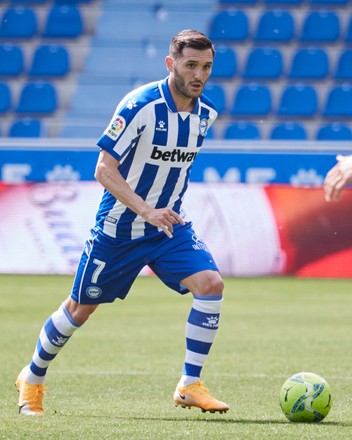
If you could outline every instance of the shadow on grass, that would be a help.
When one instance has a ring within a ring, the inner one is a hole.
[[[212,423],[230,424],[259,425],[288,425],[286,426],[295,425],[311,425],[324,427],[329,426],[352,427],[352,421],[350,422],[326,421],[314,423],[305,423],[291,422],[287,420],[267,419],[263,420],[251,419],[239,419],[227,417],[225,418],[202,418],[202,416],[196,415],[193,417],[166,417],[158,416],[154,417],[132,416],[111,416],[111,418],[123,420],[145,421],[156,422],[154,421],[177,422],[195,422],[197,423],[202,422],[211,424]],[[89,418],[99,418],[103,417],[106,418],[106,415],[102,416],[96,415],[89,415]],[[67,416],[67,414],[55,413],[56,416]],[[83,415],[79,415],[80,419]]]
[[[243,424],[248,425],[252,424],[257,425],[297,425],[302,424],[307,425],[322,426],[333,426],[350,427],[352,426],[352,422],[330,422],[326,421],[318,423],[293,423],[288,421],[282,420],[267,419],[265,420],[240,419],[230,418],[213,419],[193,418],[182,418],[160,417],[131,417],[131,419],[135,420],[156,421],[154,420],[165,421],[170,421],[193,422],[197,422],[230,424]]]

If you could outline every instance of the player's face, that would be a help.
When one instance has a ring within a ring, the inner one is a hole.
[[[192,99],[198,98],[201,94],[208,79],[211,73],[213,61],[213,55],[211,49],[202,50],[198,50],[186,47],[184,48],[181,56],[175,59],[170,58],[169,70],[172,87],[177,94],[183,98]]]

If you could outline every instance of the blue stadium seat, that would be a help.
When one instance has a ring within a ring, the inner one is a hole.
[[[296,51],[293,57],[292,62],[291,69],[288,76],[291,78],[300,79],[325,79],[329,72],[329,59],[327,54],[324,49],[312,48],[303,48]]]
[[[46,82],[34,82],[32,83],[25,83],[21,91],[19,102],[16,108],[16,113],[32,114],[51,114],[56,111],[58,106],[56,89],[53,84]]]
[[[210,25],[209,33],[209,37],[213,40],[228,41],[242,41],[246,39],[248,35],[248,17],[244,12],[235,10],[224,10],[215,14],[212,19]]]
[[[352,41],[352,16],[349,20],[347,30],[344,39],[347,43],[351,43]]]
[[[276,79],[280,77],[282,73],[283,67],[283,63],[282,56],[281,52],[277,49],[273,48],[256,48],[251,51],[248,55],[246,62],[245,68],[242,77],[248,79],[258,78],[265,79]]]
[[[0,38],[33,38],[36,34],[38,30],[37,18],[36,14],[33,9],[20,6],[12,8],[6,9],[3,14],[0,25]]]
[[[5,83],[0,83],[0,113],[4,113],[8,112],[11,108],[12,103],[12,99],[10,87]]]
[[[271,6],[283,7],[288,6],[300,6],[305,1],[303,0],[264,0],[264,3]]]
[[[229,79],[234,77],[236,73],[237,69],[237,60],[236,55],[233,49],[229,47],[216,47],[216,54],[212,70],[212,75],[211,75],[213,79]]]
[[[311,12],[308,12],[304,19],[302,31],[299,39],[303,42],[336,42],[340,36],[340,21],[338,16],[335,12],[331,11],[315,11]]]
[[[253,123],[244,121],[240,121],[238,122],[229,124],[225,129],[223,138],[228,139],[244,139],[261,140],[261,134],[258,126]]]
[[[250,84],[246,85],[240,86],[235,94],[234,99],[233,105],[231,109],[231,114],[234,115],[248,115],[246,116],[266,115],[270,113],[272,105],[271,94],[270,89],[266,86],[262,85]]]
[[[352,78],[352,50],[348,49],[341,52],[339,57],[338,60],[334,77],[336,79],[347,80],[351,80]]]
[[[8,0],[11,4],[24,5],[24,4],[33,5],[38,5],[47,3],[47,2],[51,0]]]
[[[318,6],[325,7],[325,6],[330,7],[334,7],[345,6],[348,4],[349,0],[309,0],[309,3],[314,6]]]
[[[54,4],[50,9],[47,17],[43,37],[54,38],[75,38],[81,36],[84,30],[83,23],[83,19],[79,8],[74,4]]]
[[[315,115],[317,111],[318,107],[318,99],[316,90],[312,86],[306,85],[292,85],[284,88],[282,92],[278,110],[277,109],[277,114],[281,116],[290,116],[311,117]]]
[[[7,44],[0,45],[0,76],[9,76],[16,77],[23,73],[24,67],[24,59],[22,47],[20,46],[9,43],[5,43]]]
[[[49,45],[41,45],[37,47],[34,53],[31,66],[29,70],[28,75],[32,77],[37,76],[41,77],[46,76],[63,77],[69,72],[70,66],[69,53],[65,46],[53,44]]]
[[[204,95],[206,96],[212,101],[216,108],[220,116],[223,113],[226,107],[226,94],[224,88],[219,84],[207,83],[204,88]]]
[[[244,5],[251,5],[251,6],[256,4],[260,1],[258,0],[219,0],[216,2],[220,5],[225,6],[235,6],[239,4]]]
[[[86,4],[94,2],[96,0],[55,0],[56,3],[61,4],[66,4],[70,3],[79,4]]]
[[[306,130],[302,124],[291,122],[286,122],[279,124],[275,125],[272,130],[270,135],[270,139],[281,140],[306,140],[307,138]]]
[[[289,11],[279,10],[274,10],[270,11],[263,12],[259,19],[256,32],[253,40],[262,41],[283,42],[283,43],[291,41],[294,36],[294,29],[295,25],[293,16]]]
[[[346,125],[338,123],[333,123],[331,124],[327,124],[319,128],[316,135],[316,139],[319,140],[332,141],[339,140],[344,141],[348,141],[352,140],[352,132],[351,128]]]
[[[24,119],[15,120],[11,125],[9,131],[9,137],[40,137],[42,131],[41,120],[35,119],[24,118]]]
[[[335,86],[328,90],[326,103],[325,108],[323,114],[324,116],[343,117],[352,117],[352,87],[349,85],[343,85],[341,86]]]

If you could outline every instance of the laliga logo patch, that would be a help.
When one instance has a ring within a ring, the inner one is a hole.
[[[125,119],[121,116],[117,116],[115,120],[111,123],[110,127],[108,128],[106,132],[107,136],[114,140],[116,140],[121,131],[125,128],[126,124],[126,123]]]
[[[100,287],[91,286],[87,288],[86,291],[87,296],[93,299],[95,299],[101,296],[102,292],[102,289],[98,288]]]
[[[199,128],[199,132],[201,136],[205,137],[207,133],[208,127],[208,119],[206,118],[202,118],[200,121]]]
[[[125,124],[125,120],[122,116],[118,116],[113,122],[110,127],[113,131],[117,132],[122,130],[124,128]]]

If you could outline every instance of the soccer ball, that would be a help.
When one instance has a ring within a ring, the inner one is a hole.
[[[331,408],[332,403],[331,390],[329,385],[325,379],[316,374],[307,372],[302,372],[294,375],[285,381],[280,391],[280,405],[283,412],[290,421],[299,422],[320,422],[327,416]]]

